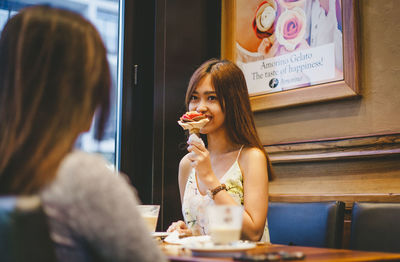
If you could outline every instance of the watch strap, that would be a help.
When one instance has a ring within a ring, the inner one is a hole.
[[[227,190],[226,185],[224,184],[222,184],[218,186],[213,189],[209,190],[209,194],[212,199],[214,199],[214,196],[218,193],[223,190]]]

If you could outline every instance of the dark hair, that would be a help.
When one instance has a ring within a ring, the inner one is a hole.
[[[202,64],[193,74],[189,82],[187,90],[185,102],[188,110],[191,97],[200,81],[209,75],[219,101],[222,110],[225,114],[225,125],[229,139],[236,144],[259,148],[265,155],[267,160],[269,180],[272,180],[272,172],[269,159],[259,138],[256,130],[252,111],[250,105],[248,90],[243,73],[237,65],[227,60],[210,59]]]
[[[62,160],[71,150],[78,135],[89,127],[95,111],[98,115],[96,123],[100,139],[108,116],[111,79],[104,45],[99,34],[91,23],[79,15],[70,11],[44,6],[27,7],[11,18],[5,26],[0,39],[0,178],[0,194],[29,194],[38,192],[56,176],[57,169]]]

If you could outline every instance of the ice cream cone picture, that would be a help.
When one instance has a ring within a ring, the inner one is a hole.
[[[277,7],[275,0],[266,0],[268,1],[263,1],[258,7],[256,11],[255,17],[253,21],[253,28],[257,37],[261,39],[269,37],[273,35],[276,15]]]
[[[194,111],[190,111],[181,116],[179,122],[178,120],[178,124],[185,130],[189,130],[189,134],[199,134],[201,128],[205,126],[209,121],[209,120],[204,114]]]
[[[300,8],[296,7],[289,10],[284,11],[279,17],[277,22],[275,31],[277,40],[280,44],[286,48],[286,50],[291,51],[295,50],[297,46],[303,39],[305,34],[306,28],[306,16],[304,10]]]

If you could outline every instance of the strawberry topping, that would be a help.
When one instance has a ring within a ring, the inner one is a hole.
[[[181,121],[186,122],[198,121],[207,117],[203,114],[195,111],[191,111],[186,113],[180,118]]]

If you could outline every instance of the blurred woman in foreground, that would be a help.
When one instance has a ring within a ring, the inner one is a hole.
[[[105,125],[109,108],[110,75],[105,48],[97,31],[88,21],[79,15],[69,11],[42,6],[37,6],[24,9],[8,21],[2,33],[0,43],[0,195],[16,195],[39,194],[49,221],[51,232],[59,261],[91,261],[95,259],[118,261],[164,261],[162,254],[154,244],[136,208],[138,201],[134,191],[122,178],[109,169],[102,157],[73,150],[75,141],[80,133],[89,130],[94,114],[97,113],[96,127],[100,138]]]

